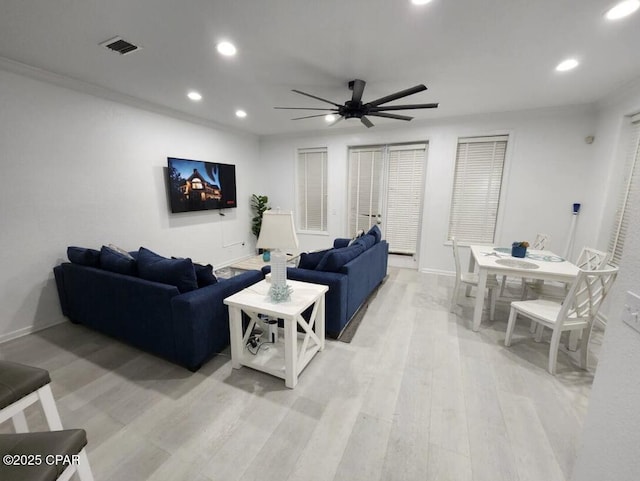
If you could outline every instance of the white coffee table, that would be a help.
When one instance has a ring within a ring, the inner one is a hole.
[[[238,273],[243,271],[254,270],[260,270],[264,267],[271,264],[270,262],[265,262],[262,255],[257,255],[246,259],[242,260],[230,265],[229,267],[232,271],[234,275]],[[300,254],[296,255],[287,254],[287,264],[290,266],[295,266],[295,263]]]
[[[288,388],[295,388],[299,375],[318,351],[323,351],[325,340],[325,294],[328,290],[328,286],[290,280],[286,282],[293,289],[290,302],[274,303],[268,297],[270,282],[263,280],[225,299],[224,303],[229,306],[232,367],[236,369],[245,366],[282,378]],[[254,326],[258,323],[267,333],[267,329],[257,314],[261,314],[284,320],[284,328],[276,343],[264,343],[254,356],[247,348],[247,342]],[[250,322],[244,333],[242,325],[242,311],[250,317]],[[309,306],[314,306],[308,323],[301,315]],[[305,331],[298,333],[297,325]]]

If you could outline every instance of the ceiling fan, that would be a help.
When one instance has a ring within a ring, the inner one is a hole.
[[[438,103],[383,106],[381,105],[425,90],[428,88],[421,84],[380,98],[363,104],[362,97],[366,82],[357,78],[348,83],[349,89],[353,91],[352,97],[342,105],[320,97],[294,89],[293,92],[331,104],[334,108],[281,107],[273,107],[277,109],[310,110],[317,110],[335,114],[339,116],[331,125],[335,125],[339,121],[346,118],[359,118],[364,125],[368,128],[375,126],[366,116],[374,116],[409,121],[414,117],[389,113],[386,111],[433,108],[438,108]],[[297,120],[324,116],[328,114],[318,114],[294,118],[291,120]]]

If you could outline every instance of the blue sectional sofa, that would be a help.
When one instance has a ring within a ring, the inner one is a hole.
[[[325,298],[325,329],[327,336],[334,338],[338,337],[356,313],[387,275],[388,243],[380,238],[380,232],[375,225],[367,234],[353,241],[349,239],[335,239],[333,249],[301,255],[298,266],[286,269],[288,279],[327,285],[329,289]],[[263,272],[267,273],[270,267],[264,267]]]
[[[66,262],[53,268],[63,314],[73,322],[82,324],[194,371],[200,368],[202,364],[229,345],[228,307],[223,304],[223,299],[263,279],[261,271],[249,271],[229,279],[214,279],[211,266],[198,266],[208,268],[208,279],[203,284],[190,259],[166,259],[143,248],[126,262],[104,247],[101,251],[77,248],[68,254],[72,262]]]

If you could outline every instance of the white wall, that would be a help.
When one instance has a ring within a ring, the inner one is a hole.
[[[97,248],[112,242],[130,251],[145,246],[163,255],[187,256],[217,266],[252,253],[254,240],[250,230],[249,196],[257,189],[258,139],[254,136],[209,128],[81,93],[0,69],[0,170],[2,181],[0,198],[0,341],[61,321],[61,316],[52,274],[52,267],[66,259],[66,246],[75,245]],[[238,209],[226,209],[224,218],[217,211],[171,214],[167,202],[165,173],[168,156],[236,164]]]
[[[260,190],[271,197],[271,205],[293,210],[295,202],[295,149],[310,147],[328,147],[330,189],[328,199],[328,236],[300,235],[301,247],[306,250],[328,246],[334,237],[347,235],[347,152],[349,146],[415,141],[429,141],[421,240],[419,251],[419,268],[425,271],[452,271],[454,267],[450,247],[445,245],[457,140],[461,136],[510,133],[502,206],[496,241],[507,246],[514,240],[532,240],[538,231],[551,235],[551,249],[562,254],[571,218],[571,207],[574,202],[582,203],[575,245],[596,244],[603,194],[601,187],[601,172],[606,174],[608,166],[600,164],[594,155],[594,144],[588,146],[583,139],[595,131],[595,113],[591,107],[581,106],[568,108],[484,115],[423,123],[400,124],[394,129],[379,126],[369,130],[357,128],[347,133],[333,133],[329,128],[315,135],[301,136],[277,136],[262,138],[260,144],[260,158],[269,170],[268,180]]]
[[[637,222],[631,222],[625,243],[619,275],[609,298],[609,318],[589,404],[589,409],[585,423],[582,446],[575,465],[572,480],[577,481],[600,481],[604,480],[635,481],[640,475],[640,458],[637,453],[640,442],[640,415],[637,410],[640,405],[640,385],[638,371],[640,364],[640,334],[622,322],[621,316],[626,290],[640,294],[640,225],[637,221],[640,217],[640,192],[630,198],[631,216]],[[640,83],[605,103],[598,119],[598,136],[602,144],[601,154],[613,159],[609,177],[612,181],[605,209],[602,238],[608,240],[610,220],[617,196],[617,187],[624,161],[624,116],[640,112]]]

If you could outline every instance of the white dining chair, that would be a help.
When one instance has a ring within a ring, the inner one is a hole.
[[[476,287],[478,286],[478,273],[462,272],[460,264],[458,246],[455,237],[452,237],[452,243],[455,266],[456,271],[455,278],[455,284],[451,301],[450,311],[453,312],[455,307],[460,290],[460,286],[464,284]],[[499,286],[495,275],[489,275],[486,283],[490,299],[490,320],[494,320],[496,296],[496,291]],[[484,295],[484,293],[476,293],[476,295]]]
[[[547,247],[550,237],[548,234],[538,233],[535,239],[531,245],[531,249],[536,250],[543,250]],[[499,296],[503,298],[505,288],[507,283],[507,277],[505,274],[502,278],[501,286]],[[522,281],[522,285],[523,291],[526,289],[525,284],[525,280],[523,277]]]
[[[559,302],[547,299],[537,299],[512,302],[505,339],[505,347],[511,345],[514,330],[518,314],[534,320],[539,324],[553,330],[550,344],[548,368],[548,372],[555,375],[556,371],[557,357],[561,334],[565,331],[582,331],[582,338],[580,344],[580,367],[587,370],[588,362],[588,345],[594,320],[602,303],[609,291],[618,273],[618,268],[607,267],[606,269],[592,270],[581,270],[563,301]]]
[[[538,298],[561,299],[565,297],[571,284],[554,282],[548,283],[539,283],[534,281],[525,283],[525,291],[523,294],[523,299],[527,298],[529,292],[533,292]],[[609,253],[588,247],[584,247],[575,263],[581,270],[596,270],[605,268],[610,257]]]
[[[529,291],[533,292],[536,298],[541,299],[562,300],[567,294],[571,284],[567,283],[546,283],[533,281],[525,283],[522,299],[527,299]],[[598,270],[606,267],[610,257],[609,253],[588,247],[583,247],[581,252],[576,261],[576,265],[583,270]],[[530,326],[530,332],[536,333],[535,339],[538,343],[542,340],[544,326],[540,325],[533,319]],[[571,349],[575,350],[577,342],[577,336],[573,334],[571,344]]]

